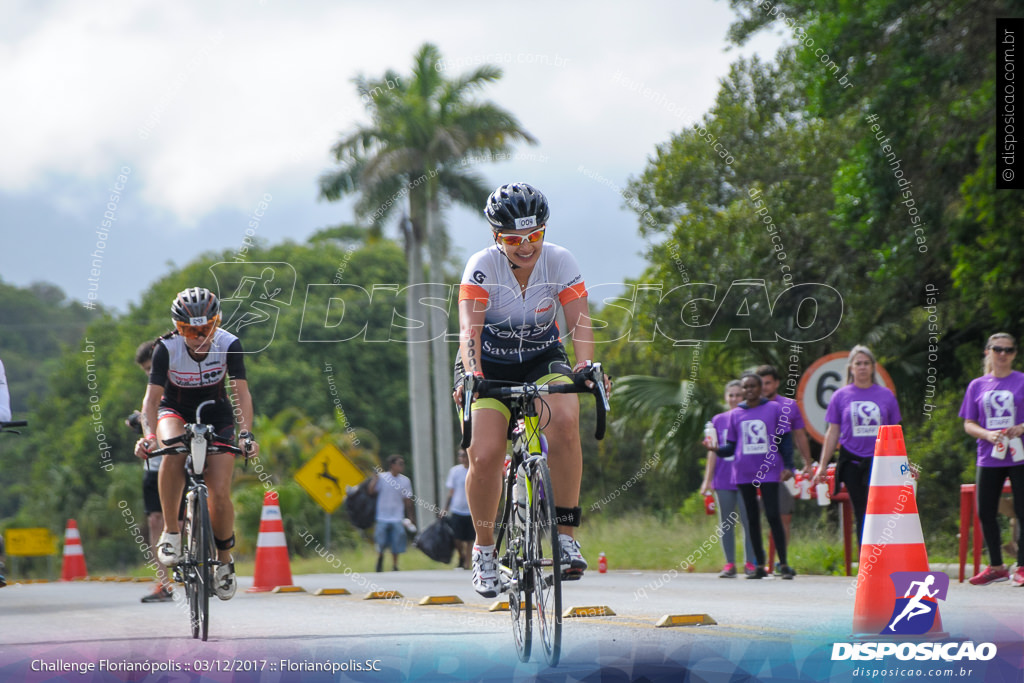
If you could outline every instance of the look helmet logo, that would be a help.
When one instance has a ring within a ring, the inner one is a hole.
[[[895,604],[888,624],[880,633],[884,635],[918,635],[926,633],[934,626],[938,612],[938,601],[946,599],[949,586],[949,578],[945,573],[931,572],[892,572],[890,576],[896,592]]]

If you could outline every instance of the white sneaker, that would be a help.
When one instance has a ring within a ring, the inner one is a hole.
[[[164,566],[171,567],[177,565],[181,558],[181,536],[180,532],[172,533],[164,531],[160,537],[157,546],[157,558]]]
[[[493,598],[499,594],[500,583],[494,545],[483,548],[474,544],[472,555],[473,572],[472,584],[477,593],[484,597]]]
[[[562,580],[576,580],[582,577],[583,572],[587,569],[588,564],[581,553],[579,541],[566,534],[559,534],[559,543],[561,551]]]
[[[233,561],[216,566],[214,577],[214,590],[218,598],[222,600],[230,600],[235,594],[237,587],[235,572]]]

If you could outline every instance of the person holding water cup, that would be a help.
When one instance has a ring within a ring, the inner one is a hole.
[[[1014,337],[1006,333],[997,333],[988,338],[984,355],[984,375],[971,381],[960,410],[966,433],[977,438],[976,484],[977,514],[990,558],[990,566],[969,580],[972,585],[984,585],[1011,579],[1014,586],[1024,586],[1024,544],[1017,543],[1017,568],[1011,577],[1008,569],[1003,563],[1000,528],[997,515],[1005,480],[1010,480],[1015,514],[1018,520],[1024,519],[1024,449],[1021,442],[1024,426],[1021,410],[1024,405],[1024,373],[1011,369],[1017,350]]]
[[[875,443],[880,426],[900,424],[901,417],[896,397],[887,387],[875,383],[876,359],[868,347],[858,344],[850,352],[847,364],[846,385],[832,393],[826,413],[827,426],[820,465],[811,482],[813,488],[827,481],[827,466],[838,444],[840,452],[835,473],[836,492],[841,482],[846,486],[856,518],[859,546],[862,541]]]
[[[735,578],[737,574],[735,559],[735,522],[737,513],[745,531],[749,529],[745,507],[732,480],[732,468],[735,457],[721,458],[717,456],[716,449],[727,441],[729,414],[743,399],[739,380],[731,380],[725,386],[724,398],[728,409],[712,418],[710,432],[705,434],[703,445],[707,450],[706,472],[701,488],[702,495],[714,494],[718,513],[721,542],[726,561],[719,578]],[[745,572],[748,576],[756,571],[754,548],[749,531],[745,535]]]

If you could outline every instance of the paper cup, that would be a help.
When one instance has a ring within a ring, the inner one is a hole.
[[[816,487],[817,501],[820,506],[826,506],[830,503],[829,488],[827,483],[821,482]]]
[[[797,497],[799,494],[799,488],[796,483],[795,478],[791,478],[783,482],[783,483],[786,488],[792,496]]]

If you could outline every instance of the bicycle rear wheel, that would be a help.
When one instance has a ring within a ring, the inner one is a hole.
[[[504,553],[500,553],[502,567],[501,571],[509,581],[508,601],[517,653],[521,661],[528,662],[532,647],[532,613],[531,594],[529,584],[532,578],[525,569],[525,552],[526,544],[524,524],[516,520],[515,500],[512,491],[512,484],[515,479],[515,468],[510,467],[506,479],[506,493],[503,513],[501,517],[503,526],[499,539],[503,536],[506,542]]]
[[[557,665],[560,655],[562,616],[560,551],[553,493],[548,466],[545,459],[538,458],[532,463],[530,476],[532,487],[529,515],[528,546],[528,568],[531,579],[535,610],[546,662],[552,666]]]

